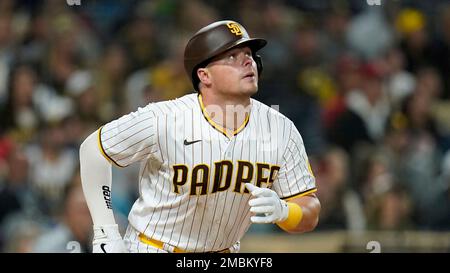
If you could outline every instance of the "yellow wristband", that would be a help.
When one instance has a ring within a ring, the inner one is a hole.
[[[287,203],[289,211],[287,219],[282,222],[277,223],[278,226],[284,230],[287,231],[295,229],[301,221],[303,217],[303,214],[302,209],[298,204],[291,202]]]

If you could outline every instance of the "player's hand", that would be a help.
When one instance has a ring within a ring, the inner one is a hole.
[[[119,232],[117,223],[113,225],[94,226],[93,252],[94,253],[126,253],[128,252],[126,247]]]
[[[250,192],[254,198],[249,201],[250,211],[258,215],[256,215],[251,217],[251,221],[254,223],[274,223],[284,221],[288,216],[289,209],[287,203],[283,200],[278,197],[277,193],[270,189],[266,188],[261,188],[249,183],[245,183],[245,185]]]

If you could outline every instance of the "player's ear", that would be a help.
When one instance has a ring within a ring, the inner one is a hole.
[[[211,75],[208,69],[206,68],[199,68],[197,71],[197,75],[201,83],[205,84],[206,85],[210,85],[211,83]]]

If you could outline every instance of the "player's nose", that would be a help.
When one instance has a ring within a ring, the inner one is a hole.
[[[249,54],[244,53],[243,56],[243,66],[248,66],[252,64],[253,60],[252,56],[253,55]]]

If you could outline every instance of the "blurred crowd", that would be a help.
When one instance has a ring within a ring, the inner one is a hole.
[[[90,252],[92,223],[81,189],[79,173],[78,148],[85,137],[105,123],[149,103],[178,97],[194,91],[183,67],[183,51],[188,38],[199,28],[219,19],[231,19],[241,22],[252,36],[268,39],[268,44],[262,51],[264,70],[256,98],[269,105],[279,105],[279,110],[293,120],[302,135],[316,178],[322,210],[317,230],[347,230],[351,232],[370,230],[450,230],[450,2],[443,0],[381,1],[381,6],[369,6],[365,0],[277,0],[210,1],[152,0],[81,0],[81,6],[69,6],[63,0],[1,0],[0,9],[0,252]],[[137,196],[138,165],[123,169],[113,169],[113,206],[120,226],[125,229],[127,213]],[[263,232],[280,232],[274,225]]]

